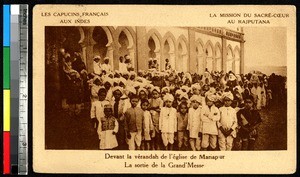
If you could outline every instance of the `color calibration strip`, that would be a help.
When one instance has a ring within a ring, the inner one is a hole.
[[[18,5],[3,5],[3,96],[3,149],[3,174],[13,174],[26,175],[28,172],[28,98],[28,24],[28,5],[24,4]]]
[[[3,174],[10,174],[11,170],[10,153],[10,5],[3,5],[3,108],[3,160]]]

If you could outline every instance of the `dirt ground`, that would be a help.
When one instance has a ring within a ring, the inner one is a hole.
[[[46,112],[45,130],[46,128],[45,137],[46,149],[77,149],[96,150],[99,146],[99,142],[96,130],[92,128],[90,121],[90,113],[89,106],[85,106],[87,107],[77,116],[72,116],[62,110],[50,111]],[[287,111],[286,107],[281,105],[286,105],[286,103],[279,102],[281,103],[276,103],[268,109],[264,109],[260,111],[263,121],[259,127],[259,136],[256,143],[255,148],[257,150],[287,150]]]
[[[287,105],[283,101],[279,107],[279,103],[276,104],[269,109],[263,109],[260,113],[263,121],[259,127],[259,136],[256,143],[255,149],[260,150],[286,150],[287,148],[287,110],[286,106],[281,106],[283,105]]]

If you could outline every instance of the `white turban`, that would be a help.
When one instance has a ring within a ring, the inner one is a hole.
[[[151,92],[156,91],[160,93],[160,88],[156,86],[154,86],[151,90]]]
[[[226,98],[226,97],[230,99],[231,100],[233,100],[233,94],[230,92],[224,92],[222,96],[222,99]]]
[[[176,94],[181,95],[184,93],[182,90],[178,89],[177,91],[176,89],[175,95],[178,95]]]
[[[139,95],[141,91],[144,91],[148,96],[148,92],[146,88],[142,87],[140,87],[138,91],[138,93]]]
[[[205,96],[207,97],[206,98],[211,101],[213,102],[216,101],[216,95],[214,94],[209,94]]]
[[[170,92],[170,88],[168,87],[163,87],[162,89],[162,93],[163,92],[169,93]]]
[[[117,87],[113,87],[112,92],[112,93],[118,90],[123,94],[123,88],[119,86],[115,86]]]
[[[188,101],[189,98],[187,93],[184,93],[180,95],[180,101],[182,98],[186,98]]]
[[[201,96],[197,95],[193,95],[190,99],[190,101],[198,101],[196,102],[201,103],[202,101],[202,100]]]
[[[229,76],[229,80],[232,81],[236,80],[237,79],[235,75],[232,73],[230,73]]]
[[[127,80],[125,78],[121,77],[120,79],[119,77],[119,85],[120,83],[121,82],[126,85]]]
[[[191,90],[190,89],[188,86],[184,85],[181,87],[181,89],[182,91],[187,93]],[[184,91],[184,90],[185,90],[186,91]]]
[[[196,84],[192,84],[191,87],[193,89],[201,90],[201,87],[199,83],[194,83]]]
[[[103,79],[103,83],[107,83],[106,82],[110,83],[110,85],[113,85],[113,82],[111,78],[110,77],[106,77]]]
[[[128,92],[133,92],[131,93],[136,94],[136,89],[135,88],[131,86],[127,86],[126,89]]]
[[[174,100],[174,99],[173,95],[172,95],[168,93],[163,97],[164,102],[165,101],[169,101],[173,102]]]

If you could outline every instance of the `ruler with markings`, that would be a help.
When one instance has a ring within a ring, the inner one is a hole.
[[[20,56],[19,69],[19,117],[18,150],[18,175],[26,175],[28,172],[28,5],[20,5],[19,24],[20,39],[19,42],[20,46],[19,47]]]

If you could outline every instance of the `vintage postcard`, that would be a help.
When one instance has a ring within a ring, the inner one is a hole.
[[[143,5],[35,5],[33,12],[33,167],[35,172],[44,173],[103,173],[211,174],[290,174],[295,172],[296,166],[296,8],[292,6],[242,6],[238,5],[224,6]]]

